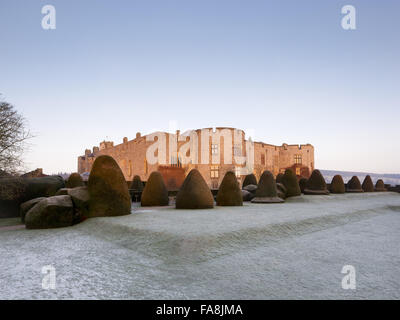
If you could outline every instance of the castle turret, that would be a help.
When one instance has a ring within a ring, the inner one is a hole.
[[[111,141],[104,141],[100,143],[100,150],[109,149],[107,148],[112,148],[114,145],[115,144]]]

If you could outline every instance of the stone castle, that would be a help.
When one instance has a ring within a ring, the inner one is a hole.
[[[108,155],[113,157],[119,165],[127,181],[131,181],[135,175],[139,175],[143,182],[147,180],[151,172],[156,170],[160,171],[169,190],[175,190],[179,188],[187,173],[193,168],[198,169],[212,190],[217,189],[227,171],[234,171],[240,183],[246,174],[254,173],[258,179],[264,170],[270,170],[275,176],[288,168],[292,169],[298,177],[308,177],[314,169],[314,148],[311,144],[299,145],[287,145],[277,146],[261,142],[252,142],[251,139],[246,140],[244,131],[239,129],[220,127],[214,129],[208,128],[189,131],[181,134],[179,130],[175,133],[157,132],[143,136],[137,132],[136,138],[130,141],[125,137],[122,143],[117,145],[110,141],[102,141],[99,147],[95,147],[91,150],[86,148],[84,155],[78,157],[78,173],[89,173],[94,161],[99,155]]]

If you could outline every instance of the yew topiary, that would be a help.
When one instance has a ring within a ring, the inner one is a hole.
[[[130,189],[140,192],[141,191],[143,191],[143,183],[140,178],[140,176],[136,175],[135,175],[131,184]]]
[[[198,170],[196,169],[192,169],[187,176],[184,181],[176,197],[176,209],[198,209],[213,208],[214,204],[214,199],[210,189]]]
[[[26,213],[38,203],[42,200],[46,199],[46,197],[40,197],[38,198],[32,199],[28,201],[21,204],[20,207],[20,212],[21,222],[24,223],[25,223],[25,219]]]
[[[353,176],[348,182],[347,185],[346,192],[351,193],[359,193],[364,192],[361,185],[360,181],[357,176]]]
[[[225,175],[219,188],[218,193],[216,198],[216,202],[218,206],[242,206],[243,202],[242,193],[240,189],[239,184],[236,177],[234,172],[230,171],[225,174]]]
[[[242,189],[241,191],[242,193],[242,197],[243,201],[251,201],[255,196],[254,194],[246,190]]]
[[[375,191],[379,192],[383,192],[388,190],[385,187],[384,183],[382,179],[379,179],[376,183],[375,187]]]
[[[286,199],[286,195],[287,191],[285,186],[281,183],[276,183],[277,191],[277,195],[282,199]]]
[[[26,180],[18,177],[8,177],[0,179],[0,218],[18,217],[20,205],[24,202],[24,200],[27,187],[26,184]]]
[[[45,197],[54,196],[60,188],[65,187],[64,179],[59,176],[47,176],[43,177],[28,178],[18,177],[6,177],[0,179],[0,218],[5,217],[15,217],[19,216],[19,208],[22,203],[39,197]]]
[[[276,183],[282,183],[282,181],[284,174],[283,173],[279,173],[276,177]]]
[[[374,192],[374,186],[371,178],[370,175],[367,175],[364,180],[362,184],[362,188],[364,191],[365,192]]]
[[[67,180],[65,186],[67,188],[71,188],[80,187],[84,186],[84,183],[82,178],[80,174],[78,173],[72,173]]]
[[[304,191],[306,188],[307,183],[308,179],[303,177],[304,178],[300,178],[299,182],[299,186],[302,193],[304,193]]]
[[[248,185],[243,188],[242,189],[250,192],[255,194],[255,193],[257,189],[257,185],[249,184],[251,185]]]
[[[149,179],[146,183],[141,196],[141,206],[167,206],[169,202],[168,192],[163,179],[161,173],[157,171],[153,171],[150,175]]]
[[[301,195],[301,190],[296,176],[294,172],[290,169],[286,169],[284,174],[282,178],[282,184],[286,187],[287,191],[286,196],[288,197],[297,196]]]
[[[111,157],[107,155],[102,155],[97,157],[92,167],[88,182],[88,191],[90,196],[88,217],[117,216],[130,214],[131,206],[131,201],[126,182],[122,172],[115,160]]]
[[[258,186],[255,197],[250,201],[253,203],[281,203],[285,201],[282,198],[278,197],[278,194],[275,180],[271,172],[269,171],[264,171],[260,178]]]
[[[330,186],[330,192],[336,194],[340,194],[345,193],[345,187],[343,179],[341,175],[335,175],[332,180]]]
[[[314,169],[310,177],[307,182],[306,187],[304,190],[304,194],[311,195],[325,195],[330,193],[327,189],[326,183],[320,171],[316,169],[315,171]]]
[[[41,229],[54,228],[67,227],[72,225],[74,221],[74,210],[73,203],[70,196],[66,195],[59,195],[61,196],[56,196],[45,198],[32,207],[25,215],[25,225],[27,229]]]
[[[54,196],[58,190],[65,187],[64,179],[60,176],[44,176],[46,177],[25,178],[27,187],[24,196],[26,201],[39,197],[47,197]]]
[[[248,185],[257,185],[257,180],[254,174],[247,174],[245,178],[242,185],[242,189]]]

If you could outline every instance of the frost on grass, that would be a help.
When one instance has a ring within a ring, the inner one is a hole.
[[[215,299],[361,299],[400,299],[400,235],[400,195],[395,193],[380,193],[293,197],[278,205],[265,205],[245,203],[243,207],[218,207],[202,210],[177,210],[172,207],[132,208],[132,215],[117,217],[93,218],[73,227],[48,230],[28,230],[13,226],[12,220],[0,224],[0,286],[0,299]],[[341,289],[342,267],[349,264],[356,268],[357,290],[345,290]],[[56,269],[56,290],[42,290],[41,267],[52,264]]]

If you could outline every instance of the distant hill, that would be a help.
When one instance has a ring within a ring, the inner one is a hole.
[[[400,174],[382,174],[362,172],[341,171],[331,170],[324,170],[320,169],[320,170],[324,177],[327,183],[330,183],[333,177],[333,176],[338,174],[342,176],[345,183],[349,180],[350,180],[353,175],[358,176],[361,182],[362,182],[366,175],[370,175],[374,183],[379,179],[383,180],[385,184],[389,184],[393,186],[400,185]]]

